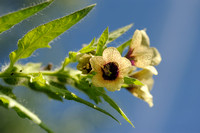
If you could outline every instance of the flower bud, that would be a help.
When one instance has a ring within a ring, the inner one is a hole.
[[[87,74],[92,70],[90,62],[90,58],[92,58],[92,55],[86,54],[82,55],[78,60],[79,64],[78,62],[77,69],[81,71],[82,71],[83,74]]]

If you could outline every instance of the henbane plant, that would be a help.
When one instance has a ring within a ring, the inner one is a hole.
[[[0,73],[0,78],[2,78],[7,85],[7,86],[0,85],[0,105],[4,107],[14,109],[20,117],[29,119],[40,126],[40,127],[48,132],[54,132],[45,125],[39,117],[18,102],[17,101],[17,97],[13,93],[11,88],[18,86],[25,86],[31,89],[45,94],[50,98],[56,100],[63,101],[64,99],[78,102],[103,113],[109,117],[120,123],[114,116],[104,109],[98,107],[98,103],[105,101],[114,109],[128,122],[134,127],[132,123],[115,101],[107,95],[105,88],[109,91],[118,91],[122,88],[129,90],[133,95],[147,102],[152,108],[153,104],[152,96],[150,93],[153,84],[153,80],[152,76],[158,73],[154,66],[159,64],[161,60],[160,54],[156,48],[151,48],[148,36],[145,30],[136,30],[133,36],[133,38],[122,44],[119,44],[117,48],[113,47],[108,47],[108,44],[122,35],[132,27],[132,24],[123,27],[109,33],[108,26],[97,40],[95,38],[87,45],[86,45],[78,51],[70,51],[67,56],[61,64],[60,67],[54,70],[48,69],[42,69],[42,63],[35,63],[19,64],[18,61],[22,59],[30,57],[38,48],[50,48],[49,43],[77,23],[83,18],[94,8],[95,4],[93,4],[66,16],[54,20],[39,26],[31,30],[18,41],[18,48],[9,54],[10,64],[3,68]],[[0,17],[0,34],[27,18],[47,7],[54,1],[50,0],[40,4],[17,11]],[[91,99],[91,102],[83,99],[71,92],[66,87],[66,85],[70,85],[75,88],[84,93]],[[78,62],[77,69],[73,69],[68,66],[68,64]],[[122,54],[126,47],[130,47],[124,58]],[[140,70],[136,71],[138,67]]]

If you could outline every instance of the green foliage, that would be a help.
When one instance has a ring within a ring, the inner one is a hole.
[[[80,90],[87,94],[90,98],[91,99],[95,101],[97,103],[101,102],[101,98],[102,98],[114,109],[128,122],[134,127],[130,120],[128,118],[119,106],[107,95],[103,88],[99,87],[95,87],[93,84],[88,81],[89,77],[93,76],[91,75],[90,75],[80,78],[80,82],[76,81],[75,86]]]
[[[102,96],[104,100],[108,103],[109,103],[109,105],[115,109],[122,117],[134,127],[134,125],[132,123],[122,110],[109,96],[103,93],[101,93]]]
[[[0,92],[0,105],[6,107],[6,108],[10,108],[14,109],[21,118],[27,118],[31,120],[45,130],[50,133],[51,132],[52,132],[51,130],[46,127],[38,117],[38,116],[33,113],[26,108],[15,100],[8,96]]]
[[[22,79],[18,77],[16,77],[12,76],[16,74],[15,73],[20,71],[18,67],[16,66],[14,66],[11,71],[10,71],[8,75],[9,75],[7,78],[3,78],[4,82],[6,82],[6,83],[11,85],[15,85],[19,84]]]
[[[84,47],[80,50],[78,51],[81,53],[88,53],[96,49],[96,47],[93,47],[95,41],[95,37],[90,43],[90,44]]]
[[[80,77],[80,80],[75,80],[75,84],[76,88],[77,88],[82,91],[89,96],[90,100],[91,98],[97,105],[100,101],[101,103],[101,98],[98,90],[104,91],[104,89],[102,88],[96,87],[93,85],[92,84],[92,83],[88,81],[90,79],[87,77]]]
[[[48,1],[41,3],[37,5],[26,8],[12,13],[10,13],[0,17],[0,33],[1,33],[11,28],[15,25],[19,23],[23,20],[31,16],[40,11],[46,7],[54,1],[52,0],[48,0]]]
[[[30,57],[34,51],[40,48],[50,48],[49,43],[64,32],[77,23],[83,18],[92,10],[95,4],[84,8],[69,15],[54,20],[45,24],[39,26],[35,28],[30,31],[18,41],[18,48],[9,54],[10,60],[10,65],[4,71],[0,72],[0,76],[8,85],[12,85],[12,87],[19,86],[24,86],[38,92],[46,94],[51,99],[60,101],[67,100],[72,100],[79,103],[83,104],[91,108],[101,112],[110,117],[116,121],[120,123],[114,116],[105,110],[96,106],[101,102],[106,102],[116,111],[128,122],[134,127],[132,123],[126,115],[113,99],[109,97],[103,87],[97,87],[92,84],[92,79],[95,74],[92,70],[90,62],[90,59],[95,56],[101,56],[108,43],[113,41],[122,35],[130,29],[134,25],[132,24],[128,25],[118,29],[109,33],[108,27],[104,30],[99,39],[95,40],[95,37],[89,44],[85,46],[77,52],[70,51],[59,69],[55,70],[49,70],[42,68],[42,63],[28,63],[24,65],[15,63],[19,60]],[[48,132],[52,132],[37,116],[15,100],[17,99],[10,86],[7,87],[0,85],[0,105],[5,107],[14,109],[20,117],[27,118],[31,120],[37,124],[42,128]],[[34,6],[0,17],[0,33],[7,30],[16,24],[23,20],[48,6],[54,0],[51,0]],[[71,68],[66,68],[67,64],[79,62],[82,66],[79,59],[85,57],[82,55],[86,55],[87,59],[86,64],[89,71],[85,74],[86,73],[81,73],[80,69],[76,70]],[[69,85],[73,87],[86,94],[95,104],[92,103],[81,98],[67,89],[65,85]],[[124,86],[135,85],[143,85],[139,80],[134,78],[128,77],[124,77]],[[120,45],[117,49],[122,54],[125,48],[129,46],[131,42],[131,39],[126,42]]]
[[[11,88],[9,87],[4,86],[0,85],[0,92],[14,99],[16,99],[16,97],[13,93]]]
[[[52,81],[48,82],[42,75],[41,72],[37,77],[33,78],[31,78],[31,82],[29,83],[29,87],[34,90],[42,92],[46,94],[53,99],[60,100],[62,101],[62,98],[69,100],[73,100],[80,103],[85,104],[85,105],[101,112],[109,116],[118,122],[119,122],[118,120],[109,113],[106,111],[87,101],[79,97],[73,93],[67,90],[63,85]]]
[[[134,24],[130,24],[130,25],[125,26],[114,31],[110,32],[107,43],[109,43],[113,41],[122,35],[130,29],[133,25]]]
[[[124,77],[124,83],[127,84],[141,85],[145,85],[142,83],[138,80],[134,78],[128,77]]]
[[[77,52],[70,51],[69,53],[69,57],[66,57],[62,65],[62,70],[64,70],[64,66],[65,67],[70,63],[76,62],[77,60],[76,55],[77,57]]]
[[[50,42],[57,37],[67,30],[82,19],[83,18],[90,12],[95,5],[91,5],[81,10],[75,12],[67,16],[54,20],[50,22],[37,27],[34,29],[28,32],[23,38],[18,41],[18,49],[14,51],[9,55],[11,64],[11,66],[15,64],[14,63],[20,59],[26,58],[30,56],[35,50],[41,48],[46,48],[44,47],[50,48],[49,42]]]
[[[132,40],[131,38],[130,40],[129,40],[117,47],[118,51],[122,54],[125,48],[129,46]]]
[[[109,33],[108,28],[108,26],[104,31],[100,37],[98,41],[96,53],[96,55],[102,55],[103,51],[105,47],[106,41],[107,43]]]

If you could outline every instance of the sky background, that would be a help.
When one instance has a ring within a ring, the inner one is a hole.
[[[58,67],[70,50],[76,51],[81,48],[82,44],[90,42],[94,37],[98,37],[108,25],[110,31],[111,31],[134,22],[133,28],[124,35],[112,43],[110,46],[117,46],[122,43],[131,38],[136,29],[142,29],[146,28],[150,39],[150,45],[157,48],[161,54],[162,58],[161,64],[156,67],[159,73],[159,76],[154,76],[155,84],[151,92],[154,97],[154,107],[150,109],[147,103],[132,96],[128,91],[124,90],[117,92],[107,92],[120,106],[135,125],[135,129],[119,115],[107,105],[101,104],[100,106],[112,112],[122,122],[122,126],[103,114],[78,103],[71,101],[65,101],[62,103],[48,99],[45,95],[34,92],[26,88],[18,87],[14,90],[15,94],[19,97],[19,101],[34,112],[55,131],[59,133],[109,133],[113,132],[118,133],[185,133],[196,133],[200,132],[199,120],[200,118],[200,102],[199,98],[200,90],[199,84],[200,80],[199,74],[200,60],[199,44],[200,40],[200,28],[199,24],[200,18],[200,0],[103,0],[56,0],[50,7],[42,11],[36,15],[20,23],[10,30],[0,35],[0,66],[7,64],[9,61],[8,54],[17,48],[17,41],[30,30],[39,25],[70,13],[93,3],[97,3],[97,6],[80,22],[51,43],[52,49],[40,49],[36,51],[32,57],[21,61],[21,63],[34,62],[41,62],[45,65],[50,62],[54,64],[54,68]],[[45,133],[39,127],[25,119],[18,118],[14,111],[8,110],[0,107],[0,133],[30,132]],[[30,0],[0,0],[0,16],[13,11],[38,3],[38,1]],[[69,89],[86,100],[90,100],[86,96],[69,87]]]

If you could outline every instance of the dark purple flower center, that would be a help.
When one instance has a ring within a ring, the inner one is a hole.
[[[106,64],[100,69],[102,69],[103,75],[102,75],[105,81],[106,80],[115,80],[117,77],[119,73],[118,64],[119,63],[114,62],[110,62]]]

